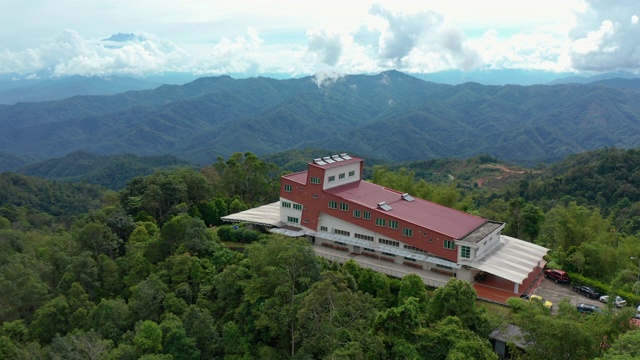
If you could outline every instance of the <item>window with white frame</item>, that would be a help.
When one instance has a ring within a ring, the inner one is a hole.
[[[451,250],[454,250],[455,248],[455,242],[451,240],[445,240],[444,243],[444,248]]]

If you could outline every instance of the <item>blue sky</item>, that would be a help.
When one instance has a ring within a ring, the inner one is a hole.
[[[576,0],[496,1],[447,0],[421,1],[347,1],[145,0],[1,0],[0,5],[0,73],[36,77],[44,71],[55,76],[78,75],[142,75],[181,72],[202,75],[239,74],[249,76],[276,74],[293,77],[316,74],[320,77],[330,78],[344,74],[373,73],[394,69],[410,73],[432,73],[449,70],[471,71],[494,69],[539,70],[588,74],[621,70],[640,72],[640,0]],[[122,41],[105,40],[118,33],[133,34]]]

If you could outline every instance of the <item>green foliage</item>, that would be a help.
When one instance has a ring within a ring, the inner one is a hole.
[[[162,330],[158,324],[150,320],[147,320],[136,326],[136,333],[133,342],[139,354],[156,353],[162,349]]]
[[[218,227],[217,232],[219,239],[223,241],[245,243],[251,243],[259,240],[261,236],[260,232],[254,229],[249,228],[242,224],[237,225],[225,225]]]
[[[446,285],[435,290],[433,297],[429,303],[428,312],[429,318],[431,322],[438,321],[443,319],[448,316],[454,316],[460,319],[465,328],[469,329],[475,332],[488,335],[491,329],[487,329],[487,320],[483,313],[483,309],[476,306],[475,302],[477,297],[475,291],[469,282],[460,280],[456,278],[452,278]]]
[[[156,171],[163,169],[189,166],[188,162],[167,154],[156,156],[137,156],[133,154],[101,155],[90,154],[82,151],[76,151],[59,158],[51,159],[36,163],[32,163],[22,167],[17,171],[23,174],[51,180],[55,180],[64,182],[85,183],[101,186],[113,190],[118,190],[124,187],[129,180],[136,177],[149,175]]]

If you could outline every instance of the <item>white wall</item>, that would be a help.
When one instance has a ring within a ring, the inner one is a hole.
[[[325,176],[323,180],[323,189],[328,189],[345,184],[356,181],[360,181],[360,162],[355,162],[357,163],[346,164],[343,166],[338,166],[333,168],[329,168],[325,170]],[[335,176],[335,181],[329,182],[329,176]],[[345,174],[345,179],[339,179],[339,174]],[[349,172],[354,171],[354,176],[349,177]]]

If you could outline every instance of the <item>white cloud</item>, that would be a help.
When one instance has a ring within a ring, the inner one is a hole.
[[[59,75],[139,74],[180,71],[202,74],[244,74],[251,76],[267,73],[278,73],[293,76],[318,74],[318,79],[335,79],[346,73],[373,73],[391,69],[425,73],[453,69],[468,70],[482,68],[533,69],[555,71],[607,71],[619,69],[640,70],[640,2],[636,0],[548,0],[505,2],[500,0],[473,1],[451,0],[431,0],[427,2],[392,0],[342,2],[335,0],[315,1],[277,0],[268,3],[249,0],[229,0],[176,2],[171,0],[113,0],[109,2],[64,0],[55,1],[35,0],[27,7],[20,0],[1,0],[0,5],[0,21],[4,26],[0,36],[0,73],[17,73],[25,75],[46,71]],[[119,36],[120,41],[103,41],[120,31],[135,37]]]
[[[638,24],[638,14],[640,14],[640,2],[633,0],[610,1],[596,0],[588,0],[584,11],[578,14],[576,25],[569,34],[572,41],[571,52],[572,64],[577,70],[598,71],[611,71],[624,69],[635,71],[640,71],[640,24]]]
[[[342,54],[343,45],[342,43],[341,34],[327,30],[319,29],[315,29],[307,32],[308,44],[308,48],[309,52],[314,54],[316,61],[324,65],[333,66],[337,65]]]

